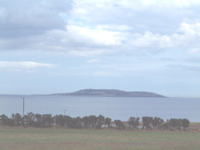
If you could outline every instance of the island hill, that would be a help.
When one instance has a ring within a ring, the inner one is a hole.
[[[69,93],[57,93],[52,95],[68,96],[72,96],[89,97],[144,97],[149,98],[147,97],[152,98],[166,98],[165,96],[150,92],[135,91],[131,92],[124,91],[120,90],[108,89],[83,89],[85,90],[80,90],[75,92]]]

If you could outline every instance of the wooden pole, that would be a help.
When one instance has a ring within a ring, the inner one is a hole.
[[[65,115],[66,109],[65,111],[64,109],[64,117]]]
[[[24,96],[23,99],[23,119],[24,117],[24,112],[25,108],[24,105],[25,101],[24,103]]]

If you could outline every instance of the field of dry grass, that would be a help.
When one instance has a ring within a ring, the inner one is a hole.
[[[190,124],[189,130],[190,129],[196,129],[200,130],[200,123],[198,122],[193,122],[191,123]]]
[[[200,131],[160,131],[122,130],[109,130],[105,129],[99,130],[82,130],[60,129],[46,129],[24,128],[18,128],[0,127],[0,150],[33,150],[37,149],[46,150],[63,150],[67,149],[74,150],[103,150],[107,149],[112,150],[161,150],[159,149],[166,150],[200,150]]]

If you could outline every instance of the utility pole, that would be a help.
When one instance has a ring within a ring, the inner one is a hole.
[[[65,111],[64,109],[64,117],[65,115],[66,109]]]
[[[24,115],[25,105],[25,98],[23,96],[23,117],[24,119]]]

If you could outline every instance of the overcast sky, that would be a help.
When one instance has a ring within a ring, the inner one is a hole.
[[[47,94],[63,92],[72,92],[77,90],[90,88],[99,89],[119,89],[129,91],[146,91],[158,93],[167,96],[196,97],[200,97],[200,8],[200,0],[58,0],[0,0],[0,94]]]

